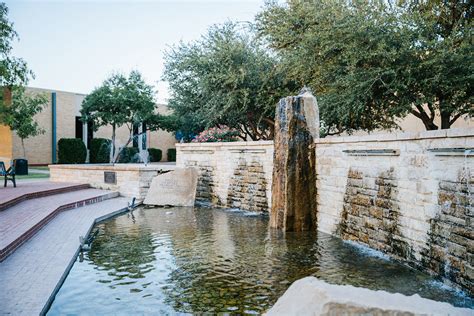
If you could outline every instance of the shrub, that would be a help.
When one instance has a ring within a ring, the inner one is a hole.
[[[85,145],[81,139],[75,138],[63,138],[58,141],[58,164],[80,164],[85,163],[87,154],[87,150]]]
[[[177,161],[176,160],[176,150],[175,148],[171,148],[167,150],[167,160],[171,162]]]
[[[96,138],[91,140],[90,146],[89,159],[90,163],[108,163],[110,159],[110,152],[111,140],[102,138]]]
[[[139,149],[135,147],[126,147],[121,150],[121,151],[118,157],[118,162],[121,163],[136,163],[140,162],[140,159],[138,153],[139,153]]]
[[[191,142],[229,142],[236,141],[239,134],[239,132],[226,126],[219,128],[216,127],[205,130],[195,137]]]
[[[161,161],[162,157],[162,150],[155,148],[148,148],[149,157],[149,161],[152,162],[157,162]]]

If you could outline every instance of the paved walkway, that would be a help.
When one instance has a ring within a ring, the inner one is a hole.
[[[79,236],[85,236],[96,219],[108,215],[126,207],[129,199],[120,197],[104,201],[100,203],[62,212],[57,216],[31,239],[0,263],[0,314],[7,315],[37,315],[41,313],[43,308],[73,261],[79,245]]]
[[[89,203],[116,197],[118,193],[110,191],[94,189],[85,189],[76,191],[58,194],[51,196],[27,200],[5,210],[0,212],[0,262],[7,255],[16,249],[20,244],[24,242],[34,234],[51,219],[63,209],[69,209],[78,206],[82,206],[80,202],[85,200]]]

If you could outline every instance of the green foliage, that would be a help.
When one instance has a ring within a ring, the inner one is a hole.
[[[139,153],[139,149],[134,147],[126,147],[121,149],[120,153],[119,153],[117,162],[122,163],[137,163],[141,162],[140,160]]]
[[[156,107],[154,100],[154,94],[153,87],[145,83],[140,73],[136,71],[132,71],[128,77],[121,74],[115,74],[105,80],[101,86],[96,89],[84,99],[81,111],[82,117],[84,121],[92,121],[95,129],[107,125],[112,125],[112,143],[110,157],[110,161],[115,162],[118,157],[117,145],[115,142],[115,132],[117,128],[125,125],[129,131],[129,138],[123,148],[129,145],[133,138],[133,126],[142,123],[146,123],[149,130],[160,128],[155,117]]]
[[[5,3],[0,3],[0,87],[10,87],[20,85],[26,85],[30,77],[34,77],[32,71],[27,68],[26,62],[22,59],[11,56],[12,46],[12,42],[18,39],[18,35],[13,28],[13,24],[8,19],[8,9]],[[0,97],[3,101],[3,94],[0,94]]]
[[[87,154],[87,150],[85,144],[81,139],[75,138],[61,138],[58,142],[58,164],[81,164],[85,163]]]
[[[436,114],[440,115],[442,120],[441,128],[448,128],[463,114],[473,115],[472,92],[474,61],[472,38],[472,4],[464,1],[428,1],[406,2],[325,0],[291,1],[285,6],[274,2],[268,3],[257,19],[258,32],[281,57],[282,67],[287,75],[301,85],[307,85],[317,92],[321,116],[330,134],[359,129],[370,131],[375,129],[396,127],[396,119],[411,113],[422,120],[427,129],[437,129],[434,119]]]
[[[175,162],[176,160],[176,149],[174,148],[169,148],[167,151],[167,160],[171,162]]]
[[[162,158],[162,151],[161,149],[153,148],[148,148],[149,157],[149,161],[152,162],[160,162]]]
[[[12,101],[10,105],[6,105],[0,102],[0,123],[5,124],[20,137],[22,144],[24,157],[26,157],[24,142],[25,139],[36,136],[45,132],[34,119],[34,116],[42,111],[47,102],[47,98],[43,95],[37,95],[35,96],[26,94],[24,88],[20,87],[16,87],[12,89]]]
[[[174,112],[178,128],[187,140],[207,128],[225,125],[238,130],[242,138],[249,137],[254,140],[273,138],[273,133],[275,105],[280,98],[291,94],[297,90],[293,82],[288,82],[282,72],[276,67],[277,59],[266,51],[261,44],[256,40],[251,32],[246,32],[240,29],[238,24],[228,23],[221,26],[213,26],[200,40],[187,44],[181,43],[165,53],[165,69],[163,79],[170,83],[171,95],[169,106]]]
[[[109,163],[110,155],[109,156],[110,150],[111,142],[109,139],[99,138],[95,138],[91,140],[90,145],[89,155],[90,155],[89,159],[90,163]]]

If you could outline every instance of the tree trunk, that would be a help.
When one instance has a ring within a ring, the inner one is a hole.
[[[419,112],[415,110],[412,110],[411,113],[422,121],[427,131],[428,130],[437,130],[438,128],[439,127],[435,124],[434,123],[434,117],[432,118],[429,117],[423,109],[418,109],[421,111]]]
[[[110,152],[110,157],[109,159],[110,163],[114,163],[115,147],[116,128],[115,124],[112,124],[112,142]]]
[[[441,112],[441,129],[449,129],[451,126],[451,113],[449,112]]]
[[[26,159],[26,152],[24,143],[24,139],[22,137],[21,141],[23,152],[23,158]]]
[[[431,121],[426,121],[422,119],[423,123],[425,126],[426,130],[437,130],[438,128],[438,126]]]

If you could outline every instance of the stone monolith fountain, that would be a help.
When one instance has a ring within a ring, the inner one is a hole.
[[[274,154],[272,192],[272,206],[270,220],[271,227],[280,229],[284,231],[300,231],[316,229],[316,180],[315,157],[314,139],[319,137],[319,112],[316,99],[306,87],[298,95],[284,98],[277,104],[275,123]]]

